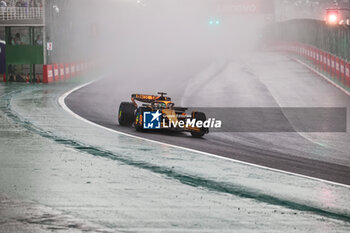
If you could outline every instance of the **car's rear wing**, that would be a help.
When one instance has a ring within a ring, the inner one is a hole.
[[[138,101],[146,103],[151,103],[158,100],[167,101],[171,101],[171,99],[170,97],[166,97],[161,95],[161,96],[150,95],[138,94],[133,94],[131,95],[131,99],[134,103],[134,101]]]

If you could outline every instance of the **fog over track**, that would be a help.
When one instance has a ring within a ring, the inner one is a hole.
[[[204,107],[349,107],[349,97],[299,64],[282,55],[260,51],[261,31],[265,23],[263,15],[230,15],[220,11],[217,4],[231,1],[193,0],[107,0],[103,1],[79,0],[53,1],[61,9],[60,14],[54,14],[48,24],[51,29],[50,38],[54,43],[54,49],[70,43],[65,50],[55,51],[50,57],[56,61],[68,62],[79,59],[96,60],[102,67],[104,78],[74,92],[65,99],[66,105],[78,115],[99,125],[140,137],[218,155],[217,157],[125,136],[88,124],[71,116],[61,108],[57,99],[84,81],[78,78],[47,85],[23,85],[16,83],[0,86],[0,217],[0,232],[14,232],[22,227],[37,232],[57,231],[68,232],[84,230],[107,232],[124,231],[145,232],[188,231],[233,232],[231,231],[272,232],[330,231],[349,232],[349,203],[350,165],[349,152],[350,138],[348,133],[211,133],[198,140],[185,133],[136,132],[132,127],[119,127],[117,120],[117,113],[120,102],[129,100],[132,93],[154,94],[159,91],[167,92],[178,106]],[[234,159],[322,179],[309,179],[228,160]],[[210,19],[219,20],[219,25],[210,25]]]
[[[135,83],[128,83],[118,82],[117,73],[74,92],[66,98],[66,104],[74,112],[86,119],[106,127],[141,137],[210,153],[247,162],[345,184],[350,184],[350,159],[348,154],[349,144],[348,133],[211,133],[202,139],[195,139],[184,133],[177,134],[149,132],[141,133],[132,128],[118,126],[117,118],[118,107],[120,102],[129,100],[131,93],[146,93],[150,94],[160,91],[166,91],[174,99],[175,103],[181,103],[190,106],[251,107],[349,107],[349,97],[298,63],[282,55],[265,52],[261,53],[252,53],[223,62],[219,61],[208,64],[190,64],[181,68],[175,68],[153,76],[146,76]],[[170,77],[170,82],[161,78],[165,76]],[[131,81],[134,74],[130,71]],[[222,119],[227,121],[236,119]],[[128,75],[123,77],[128,80]],[[154,84],[150,88],[149,83]]]

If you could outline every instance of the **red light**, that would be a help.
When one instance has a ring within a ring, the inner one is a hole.
[[[338,11],[334,11],[335,10],[331,11],[328,11],[327,14],[326,19],[326,23],[329,24],[333,25],[338,24],[339,20],[339,16]]]
[[[331,23],[336,23],[337,21],[337,15],[335,14],[330,14],[328,17],[328,22]]]

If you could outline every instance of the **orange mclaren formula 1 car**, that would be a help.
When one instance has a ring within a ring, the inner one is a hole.
[[[209,132],[208,127],[204,127],[204,123],[206,120],[206,115],[202,112],[198,112],[194,111],[189,115],[185,112],[189,109],[181,107],[175,107],[175,103],[171,102],[171,98],[166,96],[166,93],[159,92],[157,96],[155,95],[132,94],[131,98],[131,102],[122,102],[119,108],[118,119],[120,126],[134,126],[137,131],[155,130],[157,129],[177,131],[183,131],[190,132],[192,136],[198,138],[203,136]],[[140,107],[136,102],[141,102],[143,103]]]

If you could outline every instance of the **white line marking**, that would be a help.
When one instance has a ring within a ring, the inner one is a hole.
[[[247,165],[253,167],[271,171],[289,175],[295,176],[325,183],[333,185],[341,186],[346,188],[350,188],[350,185],[343,184],[326,180],[321,179],[300,174],[281,170],[272,168],[251,163],[240,161],[235,159],[229,158],[197,150],[184,147],[161,142],[154,140],[144,138],[119,131],[105,127],[90,121],[82,117],[75,113],[70,109],[69,109],[65,103],[66,97],[72,93],[99,80],[99,79],[88,82],[88,83],[79,86],[65,93],[59,97],[58,101],[60,106],[67,112],[76,118],[80,120],[89,124],[111,132],[141,140],[157,144],[168,146],[174,148],[185,150],[190,152],[197,153],[211,157],[226,160],[240,164]]]
[[[296,58],[292,58],[292,59],[308,68],[309,69],[313,72],[320,76],[321,77],[334,86],[339,89],[347,95],[350,96],[350,92],[345,89],[333,81],[323,74],[321,73],[317,70],[300,60]]]

